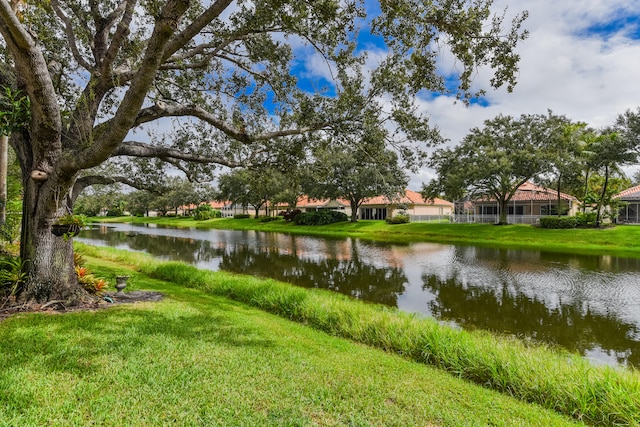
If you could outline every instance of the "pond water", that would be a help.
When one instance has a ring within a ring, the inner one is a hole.
[[[184,261],[202,268],[222,270],[273,278],[300,286],[329,289],[357,298],[423,314],[465,329],[485,329],[563,346],[597,362],[640,367],[640,259],[550,253],[537,251],[421,243],[393,244],[365,241],[351,238],[333,239],[251,231],[179,229],[119,224],[114,224],[83,231],[76,240],[91,244],[147,252],[162,259]]]

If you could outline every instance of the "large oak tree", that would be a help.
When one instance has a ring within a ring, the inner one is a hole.
[[[520,28],[524,15],[518,16],[508,25],[503,14],[493,15],[490,0],[448,0],[440,2],[408,0],[377,0],[377,17],[366,17],[362,0],[64,0],[0,0],[0,55],[30,100],[29,120],[21,132],[12,132],[10,142],[19,157],[23,175],[24,199],[21,256],[29,261],[28,279],[21,298],[40,301],[83,299],[84,295],[74,274],[72,242],[52,235],[50,226],[61,216],[71,211],[76,188],[106,181],[91,172],[94,167],[117,158],[128,178],[138,177],[158,159],[193,176],[210,171],[209,165],[247,166],[287,159],[280,154],[304,151],[310,132],[347,133],[359,127],[363,117],[376,118],[387,129],[384,139],[395,147],[406,161],[414,152],[402,143],[433,139],[433,129],[418,113],[412,97],[420,91],[453,92],[463,100],[477,95],[471,80],[482,66],[493,71],[492,86],[513,86],[517,72],[516,44],[526,35]],[[385,46],[387,56],[371,70],[356,43],[363,26]],[[313,86],[299,84],[296,71],[311,54],[325,64],[330,76]],[[444,51],[457,60],[457,76],[439,74],[438,59]],[[150,131],[150,138],[140,138],[143,129]],[[458,81],[458,88],[451,89],[447,82]],[[147,159],[147,163],[135,163],[136,158]]]
[[[436,151],[431,162],[438,176],[423,188],[422,194],[427,199],[444,196],[452,200],[459,200],[466,197],[471,198],[492,200],[498,203],[499,224],[507,224],[508,205],[518,188],[538,175],[548,170],[547,153],[554,150],[554,146],[563,139],[566,119],[550,114],[546,115],[523,115],[518,118],[501,115],[493,119],[485,121],[483,128],[473,128],[460,144],[453,148],[444,148]]]

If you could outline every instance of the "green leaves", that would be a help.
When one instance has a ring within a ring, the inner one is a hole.
[[[28,96],[19,90],[15,90],[7,86],[2,88],[2,94],[0,97],[0,134],[8,135],[13,132],[21,130],[27,127],[31,118],[30,109],[30,101]]]
[[[474,128],[456,148],[436,150],[430,164],[436,171],[438,177],[423,187],[422,193],[425,198],[444,197],[450,200],[459,200],[467,196],[472,197],[486,196],[498,201],[502,204],[501,214],[507,215],[504,208],[515,192],[522,184],[545,171],[546,166],[545,153],[552,147],[551,135],[557,132],[564,121],[550,113],[546,115],[523,115],[519,118],[500,115],[493,119],[485,121],[483,128]]]
[[[482,91],[471,91],[472,78],[480,67],[489,66],[493,72],[491,86],[495,88],[505,85],[510,92],[516,83],[519,56],[515,51],[516,46],[529,35],[521,27],[528,15],[526,11],[514,17],[510,25],[505,25],[506,12],[491,15],[491,1],[479,1],[449,0],[435,3],[412,0],[381,0],[380,5],[383,13],[372,21],[372,31],[383,38],[393,54],[385,66],[398,79],[407,81],[414,92],[424,88],[435,92],[450,91],[456,93],[457,97],[466,101],[482,93]],[[454,77],[458,80],[457,89],[445,88],[442,75],[438,75],[437,65],[444,52],[450,52],[462,71]]]

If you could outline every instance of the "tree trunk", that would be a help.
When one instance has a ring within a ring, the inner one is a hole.
[[[350,221],[353,222],[357,222],[358,209],[358,205],[354,200],[350,201],[351,212],[351,216]]]
[[[6,223],[6,216],[7,194],[7,182],[8,160],[8,136],[4,134],[0,134],[0,224]]]
[[[72,239],[55,236],[51,231],[51,226],[57,218],[71,211],[71,207],[67,205],[67,198],[59,194],[67,195],[72,184],[55,184],[51,182],[42,183],[35,181],[28,176],[24,180],[24,187],[23,214],[20,251],[21,258],[26,261],[26,265],[28,276],[27,282],[19,294],[19,300],[26,302],[32,302],[63,301],[68,304],[88,299],[89,295],[79,283],[75,272],[73,244]],[[58,197],[51,193],[53,188],[59,188]]]
[[[588,186],[589,178],[589,174],[588,170],[585,174],[585,188],[583,201],[582,212],[584,214],[586,214],[586,208],[587,200],[589,189],[589,184]]]
[[[509,199],[499,199],[499,220],[498,225],[506,225],[507,223],[507,215]]]
[[[560,192],[561,186],[561,179],[562,175],[560,174],[558,178],[557,187],[557,216],[561,216],[561,190]]]
[[[605,165],[605,179],[602,192],[599,200],[597,206],[596,218],[595,227],[599,227],[601,223],[601,214],[603,207],[607,189],[608,185],[609,173],[609,167]]]

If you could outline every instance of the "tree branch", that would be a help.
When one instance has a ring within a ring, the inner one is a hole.
[[[331,123],[318,123],[317,125],[293,129],[286,129],[249,135],[245,129],[239,129],[220,119],[204,109],[195,105],[185,106],[160,102],[151,107],[147,108],[140,111],[136,120],[135,126],[157,120],[164,117],[175,117],[188,116],[195,117],[213,126],[231,138],[244,143],[248,144],[252,142],[270,140],[276,138],[303,134],[327,128]]]
[[[105,31],[108,31],[114,24],[121,12],[121,17],[106,53],[102,61],[101,67],[103,75],[111,75],[110,69],[125,39],[129,32],[129,26],[132,20],[134,7],[136,2],[133,0],[126,0],[121,3],[116,11],[113,12],[107,19],[107,23],[105,26]]]
[[[179,33],[175,35],[166,47],[162,60],[164,62],[178,50],[187,44],[187,42],[195,37],[202,29],[216,18],[220,16],[225,9],[234,1],[232,0],[217,0],[188,26]]]
[[[96,166],[106,159],[118,146],[124,139],[134,123],[147,94],[149,88],[155,79],[156,73],[162,61],[167,44],[171,39],[179,23],[190,4],[190,0],[168,0],[157,16],[152,35],[149,39],[142,61],[125,94],[114,117],[110,120],[96,127],[93,133],[94,143],[73,159],[67,158],[62,169],[77,170],[86,169]]]
[[[125,184],[131,187],[141,190],[145,190],[152,191],[143,185],[128,178],[129,177],[117,176],[110,177],[104,176],[85,176],[77,179],[73,187],[71,194],[71,202],[73,204],[79,195],[88,187],[95,185],[109,185],[119,183]]]
[[[251,39],[253,36],[278,31],[282,31],[282,29],[278,27],[271,28],[265,28],[257,30],[237,32],[219,42],[212,42],[198,45],[180,54],[175,54],[168,58],[167,57],[166,63],[170,63],[183,61],[197,55],[202,55],[206,58],[210,58],[214,56],[219,52],[232,43],[238,41]]]
[[[67,37],[69,47],[76,62],[83,68],[91,73],[94,71],[94,67],[83,58],[78,48],[71,20],[61,9],[58,0],[52,0],[51,5],[54,11],[63,23],[65,34]]]
[[[31,133],[39,136],[45,149],[34,154],[39,167],[50,168],[53,163],[51,156],[57,155],[62,146],[59,136],[62,126],[57,98],[44,56],[35,39],[20,21],[7,0],[0,0],[0,31],[15,61],[15,72],[26,82],[26,89],[30,99],[32,115],[31,124]]]
[[[198,155],[198,154],[185,153],[178,150],[167,147],[159,146],[154,146],[146,143],[131,141],[124,141],[111,156],[127,156],[147,158],[157,158],[171,163],[176,160],[180,160],[204,164],[217,164],[230,167],[231,168],[244,166],[243,163],[231,161],[222,157]]]

